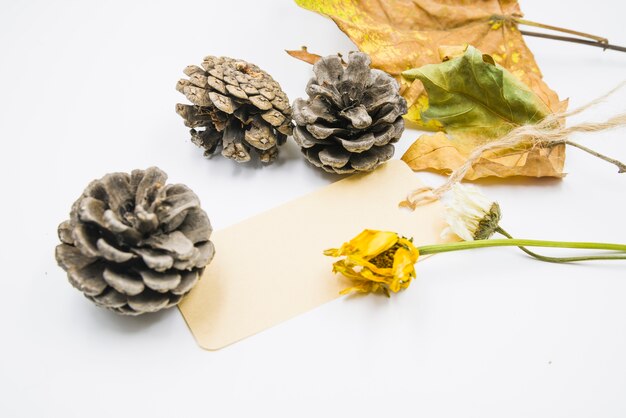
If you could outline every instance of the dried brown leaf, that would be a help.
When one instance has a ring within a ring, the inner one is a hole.
[[[563,164],[565,157],[565,146],[560,145],[548,148],[535,147],[484,153],[482,157],[466,174],[465,179],[472,180],[487,177],[506,177],[517,176],[540,177],[563,177]],[[419,137],[401,158],[415,171],[432,170],[446,175],[458,168],[466,161],[468,154],[467,149],[462,149],[462,144],[449,139],[444,132],[438,132],[434,134],[425,134]]]
[[[302,46],[300,50],[285,50],[289,55],[295,58],[299,59],[312,65],[316,63],[322,56],[308,52],[307,46]]]

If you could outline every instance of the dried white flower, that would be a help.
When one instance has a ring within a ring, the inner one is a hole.
[[[443,231],[442,236],[445,236],[452,232],[464,240],[469,241],[481,239],[487,239],[492,236],[498,227],[501,216],[499,205],[495,202],[489,199],[474,186],[467,186],[459,184],[455,184],[452,189],[452,201],[446,207],[445,217],[449,227]]]

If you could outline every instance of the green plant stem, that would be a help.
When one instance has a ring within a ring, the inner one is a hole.
[[[626,259],[626,244],[599,243],[589,242],[546,241],[542,240],[517,239],[489,239],[483,240],[467,241],[439,244],[416,247],[422,255],[433,254],[445,252],[458,251],[470,249],[492,247],[508,246],[527,247],[525,246],[536,247],[569,248],[619,251],[623,254],[610,254],[615,259]]]
[[[565,257],[554,257],[541,255],[534,252],[530,250],[523,246],[519,246],[518,248],[527,254],[541,261],[547,262],[558,263],[577,262],[581,261],[600,260],[607,260],[626,259],[626,255],[597,255],[587,256]],[[510,234],[500,227],[498,227],[495,231],[509,239],[514,239]]]

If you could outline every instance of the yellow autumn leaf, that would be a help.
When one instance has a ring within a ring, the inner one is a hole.
[[[439,47],[443,45],[453,45],[470,44],[493,57],[496,62],[506,68],[528,86],[551,108],[559,103],[558,96],[543,82],[541,73],[516,24],[511,18],[523,17],[517,0],[314,0],[296,0],[297,5],[330,17],[362,51],[368,53],[372,59],[372,66],[396,76],[403,85],[403,94],[409,105],[409,118],[419,120],[419,107],[417,100],[424,90],[419,83],[407,83],[399,78],[401,72],[427,64],[441,62]]]
[[[540,177],[562,177],[563,164],[565,157],[565,146],[560,145],[548,148],[528,147],[512,150],[493,151],[485,153],[469,170],[464,178],[468,180],[473,180],[486,177],[504,177],[517,176]],[[466,160],[468,155],[467,151],[462,149],[462,143],[456,143],[443,132],[438,132],[434,134],[425,134],[419,137],[401,158],[415,171],[432,170],[445,174],[449,174],[461,166]]]

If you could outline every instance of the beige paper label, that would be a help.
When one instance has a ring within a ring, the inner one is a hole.
[[[422,186],[414,174],[403,161],[393,160],[371,173],[355,175],[327,186],[319,190],[215,233],[212,237],[217,252],[199,283],[178,307],[201,348],[212,350],[219,349],[339,297],[339,291],[348,285],[341,277],[331,272],[333,259],[322,254],[324,249],[339,246],[365,229],[389,230],[414,239],[416,245],[432,244],[442,242],[440,235],[445,225],[442,206],[438,203],[429,204],[414,211],[398,208],[398,204],[408,192]]]

